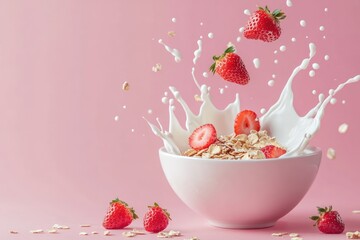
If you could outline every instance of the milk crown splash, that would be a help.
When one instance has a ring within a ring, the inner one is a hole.
[[[309,57],[304,59],[301,64],[294,69],[285,86],[282,91],[278,101],[259,119],[261,128],[267,130],[271,136],[276,137],[277,141],[287,149],[287,153],[280,157],[298,155],[302,153],[308,145],[310,140],[320,128],[320,123],[323,116],[325,108],[336,93],[348,84],[360,81],[360,74],[339,85],[335,90],[331,89],[327,98],[322,94],[319,95],[319,101],[317,105],[311,109],[303,116],[299,116],[295,110],[293,104],[294,94],[292,90],[292,84],[297,74],[308,67],[310,61],[314,56],[316,52],[316,45],[310,42],[309,47],[310,52]],[[236,94],[234,102],[230,103],[225,109],[221,110],[217,109],[211,101],[210,88],[204,84],[200,86],[196,80],[193,67],[192,73],[196,86],[200,89],[202,103],[198,116],[192,112],[175,87],[169,87],[172,94],[182,107],[186,116],[185,130],[180,124],[174,112],[175,108],[173,101],[169,101],[169,130],[165,132],[159,122],[160,129],[154,125],[147,121],[154,134],[161,138],[168,153],[179,154],[189,148],[188,142],[188,138],[195,129],[204,124],[210,123],[214,125],[217,130],[217,135],[227,135],[233,133],[233,122],[236,116],[240,111],[240,104],[239,95]]]

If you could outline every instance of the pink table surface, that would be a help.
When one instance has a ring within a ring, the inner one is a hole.
[[[203,35],[203,52],[196,66],[196,75],[200,83],[206,83],[212,87],[215,104],[221,108],[234,99],[235,93],[240,93],[241,106],[258,112],[274,103],[292,70],[308,55],[308,44],[313,41],[317,46],[317,54],[312,61],[321,64],[314,77],[309,77],[309,69],[299,74],[294,84],[295,104],[299,113],[303,114],[318,102],[312,91],[325,93],[347,79],[360,73],[360,32],[358,28],[360,21],[360,0],[338,1],[329,0],[309,1],[293,1],[293,7],[286,7],[286,1],[193,1],[153,0],[147,1],[103,0],[0,0],[0,239],[122,239],[121,231],[112,231],[113,236],[94,235],[78,236],[79,231],[103,231],[101,224],[109,201],[118,196],[135,208],[141,218],[146,210],[146,206],[156,201],[169,210],[173,219],[167,229],[180,230],[183,235],[180,239],[196,236],[203,239],[277,239],[270,234],[276,232],[297,232],[305,239],[346,239],[345,235],[326,235],[318,232],[308,217],[316,212],[316,206],[333,205],[341,214],[346,224],[346,231],[360,230],[360,215],[351,212],[360,209],[358,144],[360,132],[359,121],[360,84],[354,84],[343,89],[336,97],[336,104],[328,106],[320,131],[311,143],[323,149],[324,154],[318,176],[308,193],[296,208],[271,228],[252,230],[228,230],[208,226],[206,220],[192,212],[177,198],[164,177],[157,154],[162,142],[152,134],[142,117],[154,122],[157,116],[167,128],[168,110],[161,100],[170,85],[177,87],[194,111],[200,104],[191,100],[197,92],[191,77],[193,53],[197,48],[196,41]],[[288,17],[281,24],[283,31],[281,38],[273,43],[266,43],[244,39],[238,42],[239,30],[249,18],[243,13],[245,9],[255,10],[257,4],[283,9]],[[211,66],[212,55],[221,53],[229,41],[235,44],[249,71],[251,81],[246,87],[224,82],[217,76],[205,78],[201,75]],[[184,60],[175,64],[173,57],[157,42],[161,37],[167,45],[180,49]],[[57,223],[72,227],[52,235],[47,233],[36,235],[29,233],[33,229],[47,229]],[[336,159],[327,159],[326,152],[329,147],[336,149]],[[341,123],[348,123],[349,129],[344,135],[337,132]],[[257,70],[252,63],[253,58],[260,58],[261,66]],[[135,221],[129,228],[142,228],[141,219]],[[162,64],[162,70],[156,73],[151,70],[156,63]],[[123,81],[130,82],[130,91],[122,91]],[[275,73],[275,87],[269,87],[267,83]],[[148,234],[135,239],[157,239],[154,235]],[[284,53],[278,49],[281,45],[288,47]],[[306,20],[306,27],[300,27],[300,20]],[[168,37],[168,31],[175,31],[175,37]],[[80,224],[91,224],[90,228],[81,228]],[[211,31],[214,35],[213,39],[206,37]],[[220,94],[218,88],[224,88],[224,94]],[[325,55],[331,56],[328,61],[324,60]],[[9,234],[13,229],[19,234]],[[321,25],[325,30],[319,31]]]

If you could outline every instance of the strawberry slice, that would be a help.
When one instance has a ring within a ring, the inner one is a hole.
[[[197,150],[201,150],[207,148],[216,141],[217,137],[217,135],[215,127],[211,124],[205,124],[195,129],[189,138],[189,144],[193,149]]]
[[[279,147],[277,147],[273,145],[268,145],[264,147],[261,150],[267,158],[277,158],[286,153],[286,150]]]
[[[243,110],[236,116],[234,126],[234,131],[236,135],[243,134],[249,134],[251,130],[254,130],[259,131],[260,129],[260,124],[258,119],[256,113],[250,110]]]

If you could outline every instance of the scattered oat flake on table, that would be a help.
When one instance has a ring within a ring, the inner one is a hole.
[[[128,232],[124,232],[121,234],[125,237],[135,237],[137,234],[131,231],[126,231]]]
[[[18,232],[13,230],[10,230],[10,234],[18,234]]]
[[[80,227],[91,227],[91,225],[87,224],[84,224],[80,225]]]
[[[303,240],[303,238],[299,237],[292,237],[291,240]]]
[[[360,214],[360,210],[353,210],[352,213],[356,214]]]
[[[295,237],[299,237],[299,234],[297,233],[291,233],[290,232],[289,237],[294,238]]]
[[[111,234],[111,232],[107,230],[105,231],[104,231],[103,235],[106,236],[110,236]]]
[[[281,232],[277,233],[272,233],[272,237],[273,236],[281,237],[287,235],[289,234],[286,232]]]
[[[136,233],[134,234],[139,235],[144,235],[147,233],[145,232],[140,230],[134,229],[130,232]]]
[[[92,230],[91,234],[95,235],[99,233],[97,231],[93,231]]]
[[[54,224],[52,227],[52,228],[57,229],[69,229],[71,228],[65,225]]]
[[[349,239],[360,239],[360,232],[358,231],[354,231],[356,232],[348,232],[346,233],[346,237]]]
[[[335,159],[336,157],[336,153],[334,149],[332,148],[328,148],[327,153],[327,157],[330,159]]]
[[[38,230],[31,230],[30,232],[34,234],[37,234],[45,232],[41,229],[36,229]]]
[[[183,239],[186,240],[200,240],[200,239],[196,237],[192,237],[188,239]]]
[[[199,102],[202,101],[201,97],[200,96],[196,94],[195,96],[194,94],[194,97],[195,101]]]
[[[57,229],[50,229],[49,228],[48,233],[55,234],[53,233],[58,233]]]
[[[80,232],[79,235],[84,236],[89,234],[86,232]]]
[[[124,91],[128,91],[130,88],[130,87],[129,83],[125,81],[122,86],[122,88]]]

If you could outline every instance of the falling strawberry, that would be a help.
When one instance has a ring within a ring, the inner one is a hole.
[[[261,149],[261,150],[264,154],[266,158],[277,158],[286,153],[286,150],[282,148],[272,145],[268,145],[262,148]]]
[[[110,202],[110,205],[107,212],[103,222],[103,227],[107,229],[121,229],[129,225],[132,221],[133,220],[138,218],[133,208],[128,207],[128,204],[116,198]]]
[[[195,129],[189,138],[189,143],[190,147],[196,150],[199,150],[207,148],[217,140],[217,135],[215,127],[211,124],[205,124]]]
[[[213,60],[215,61],[210,68],[210,71],[214,73],[215,75],[215,72],[219,74],[224,80],[242,85],[244,85],[248,83],[250,79],[249,75],[243,62],[239,55],[235,54],[235,50],[233,46],[227,48],[224,53],[220,56],[213,56]]]
[[[235,119],[234,127],[234,131],[236,135],[243,134],[249,134],[251,130],[254,130],[259,131],[260,129],[260,124],[258,119],[256,113],[250,110],[244,110],[237,114],[237,115]]]
[[[276,9],[271,13],[267,5],[265,8],[259,7],[259,10],[255,11],[251,16],[245,28],[244,33],[244,37],[251,39],[259,39],[266,42],[270,42],[274,41],[279,38],[281,34],[280,21],[287,16],[280,10]]]
[[[154,206],[150,206],[147,208],[149,208],[144,217],[143,223],[144,225],[145,230],[149,232],[156,233],[163,231],[168,225],[170,219],[171,221],[170,214],[166,211],[168,210],[161,208],[155,201]]]
[[[320,215],[311,217],[309,218],[315,221],[316,221],[314,225],[315,226],[317,226],[320,231],[327,234],[339,234],[343,232],[345,227],[345,225],[342,220],[338,212],[332,210],[332,206],[323,208],[319,207],[317,208]]]

